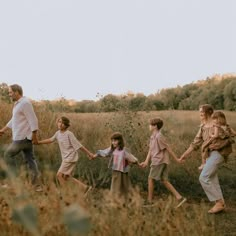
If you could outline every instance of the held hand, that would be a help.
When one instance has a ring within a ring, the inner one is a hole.
[[[182,163],[181,159],[180,158],[176,158],[176,162],[180,164],[181,163]]]
[[[34,145],[38,144],[38,141],[37,130],[33,131],[32,132],[32,144],[34,144]]]
[[[89,160],[92,160],[94,155],[94,154],[90,152],[91,153],[87,153],[89,154],[87,155]]]
[[[185,162],[185,158],[186,158],[183,154],[179,159],[180,162],[178,163],[182,163],[181,164]]]
[[[138,161],[138,160],[134,162],[129,162],[130,165],[140,165],[140,163]]]
[[[136,165],[140,166],[140,162],[138,161],[133,164],[138,164]]]
[[[92,153],[90,153],[90,160],[92,160],[96,159],[97,155]]]
[[[0,138],[5,132],[2,130],[0,130]]]
[[[139,163],[139,165],[141,168],[145,168],[147,165],[147,163],[146,162],[143,162]]]
[[[185,159],[181,159],[180,157],[179,162],[181,164],[183,164],[186,160]]]
[[[33,136],[32,139],[32,144],[36,145],[40,144],[38,142],[38,140],[37,136]]]
[[[182,160],[186,159],[186,155],[184,153],[180,158],[180,160]]]
[[[97,156],[97,154],[93,154],[92,158],[95,159]]]

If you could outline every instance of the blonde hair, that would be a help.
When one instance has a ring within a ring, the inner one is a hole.
[[[211,118],[214,119],[216,119],[220,125],[226,125],[227,123],[225,115],[222,111],[216,111],[212,114]]]

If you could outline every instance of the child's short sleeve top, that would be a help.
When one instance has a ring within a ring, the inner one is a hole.
[[[169,154],[167,149],[168,145],[165,140],[161,132],[157,132],[150,137],[149,150],[151,157],[151,166],[154,165],[158,165],[164,163],[169,164]]]
[[[65,132],[57,131],[51,139],[53,141],[57,140],[61,152],[62,160],[68,162],[74,162],[78,161],[79,158],[78,151],[82,146],[82,145],[77,139],[71,131],[67,130]]]

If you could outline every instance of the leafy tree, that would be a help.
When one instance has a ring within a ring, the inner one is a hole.
[[[76,113],[81,112],[81,113],[85,113],[98,112],[99,110],[99,106],[95,101],[89,100],[84,100],[80,102],[77,102],[74,109],[74,110]]]
[[[224,99],[225,97],[224,105],[225,109],[229,110],[234,111],[236,110],[236,80],[232,80],[229,84],[225,86],[224,93]]]
[[[105,96],[101,99],[101,107],[102,111],[107,112],[111,112],[119,110],[119,104],[120,106],[119,102],[120,100],[117,96],[110,94],[109,94]]]
[[[6,83],[2,83],[1,85],[0,83],[0,100],[5,101],[9,103],[10,102],[10,98],[8,94],[8,85]]]
[[[44,106],[44,109],[54,112],[107,112],[122,111],[159,110],[170,109],[193,110],[197,110],[200,104],[209,103],[213,105],[215,109],[236,110],[236,74],[228,74],[220,75],[218,74],[211,77],[208,77],[204,80],[200,80],[194,83],[188,84],[182,87],[178,86],[175,88],[162,89],[155,94],[150,95],[147,97],[141,93],[135,94],[129,91],[127,94],[118,96],[110,94],[103,97],[98,94],[99,101],[85,100],[77,102],[73,101],[69,101],[64,98],[54,101],[42,101],[36,106]],[[8,95],[8,85],[3,82],[0,86],[0,100],[9,103],[10,99]]]
[[[144,94],[140,94],[135,97],[131,99],[130,98],[129,106],[130,110],[134,111],[143,110],[144,104],[146,100],[146,96],[142,95]]]

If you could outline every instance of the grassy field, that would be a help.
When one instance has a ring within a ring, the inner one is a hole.
[[[219,176],[227,207],[226,212],[216,215],[208,215],[207,210],[211,207],[198,181],[199,173],[197,168],[201,163],[200,152],[195,152],[182,166],[172,161],[169,174],[170,180],[180,193],[187,197],[188,201],[180,209],[175,209],[175,199],[157,182],[155,188],[155,207],[143,209],[142,204],[147,195],[147,180],[149,169],[141,169],[136,166],[132,167],[130,173],[131,180],[135,190],[126,204],[111,198],[108,190],[110,185],[111,173],[107,167],[108,159],[97,159],[90,162],[82,152],[76,169],[75,176],[85,182],[94,186],[94,190],[90,193],[87,199],[83,198],[81,193],[73,186],[69,186],[69,190],[61,192],[55,180],[55,174],[62,160],[57,143],[49,145],[35,146],[35,151],[41,172],[44,189],[43,193],[37,193],[32,190],[28,182],[27,173],[23,165],[18,179],[12,182],[13,189],[0,189],[0,223],[1,235],[132,235],[236,235],[236,228],[235,224],[236,216],[236,148],[234,144],[234,151],[230,156],[228,161],[219,171]],[[71,121],[71,129],[81,143],[93,152],[110,146],[110,135],[115,131],[120,131],[124,136],[127,148],[141,161],[146,158],[150,133],[148,127],[150,118],[158,116],[164,120],[163,133],[178,156],[184,152],[194,138],[199,126],[199,115],[197,111],[171,111],[149,112],[127,112],[87,114],[62,114],[50,113],[38,107],[37,112],[40,128],[39,136],[41,139],[51,137],[57,129],[55,120],[62,115],[66,115]],[[10,141],[10,132],[1,138],[0,155],[3,156],[4,149]],[[236,112],[226,112],[228,123],[236,130]],[[0,124],[1,128],[10,118],[11,112],[7,109],[2,115]],[[20,164],[23,158],[18,157]]]

